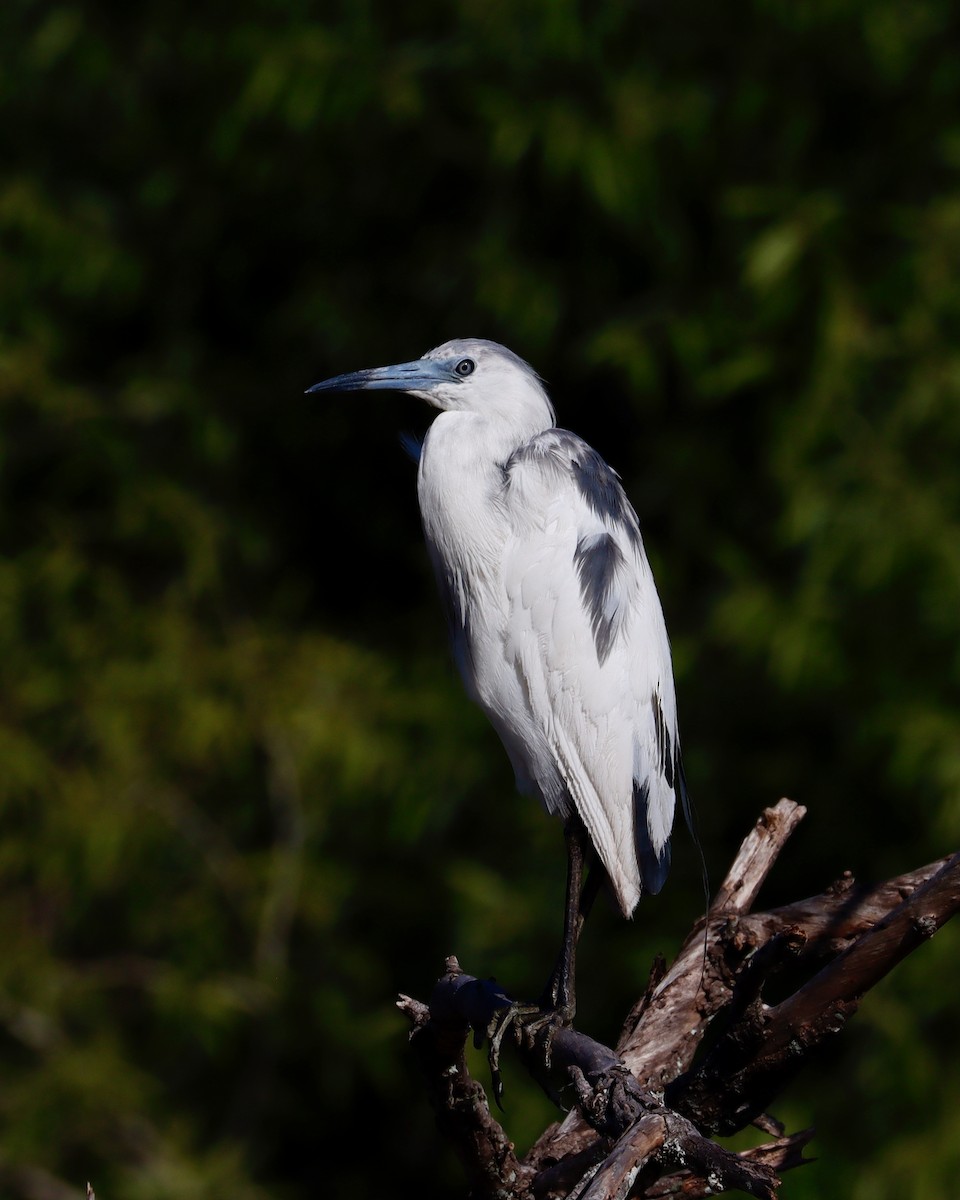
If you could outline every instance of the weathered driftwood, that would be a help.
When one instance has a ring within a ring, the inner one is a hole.
[[[837,1034],[873,985],[960,909],[960,853],[872,888],[859,888],[848,874],[820,896],[763,913],[749,911],[787,838],[806,813],[802,807],[784,799],[763,814],[745,841],[706,915],[691,932],[670,969],[655,962],[645,993],[629,1015],[615,1051],[570,1028],[555,1030],[547,1045],[517,1022],[507,1026],[504,1041],[513,1045],[532,1074],[549,1092],[572,1083],[576,1103],[563,1121],[549,1127],[521,1161],[489,1107],[483,1087],[470,1077],[463,1054],[469,1030],[495,1030],[511,1000],[493,982],[472,978],[451,958],[427,1005],[403,996],[397,1003],[413,1023],[412,1038],[440,1129],[464,1165],[473,1197],[503,1200],[624,1200],[628,1195],[701,1197],[736,1190],[760,1197],[775,1198],[780,1172],[801,1164],[812,1130],[789,1135],[764,1111],[816,1047]],[[710,1138],[735,1132],[752,1123],[772,1136],[768,1143],[736,1154],[720,1147]],[[764,1001],[764,986],[777,975],[782,992],[787,967],[792,991],[775,1005]]]

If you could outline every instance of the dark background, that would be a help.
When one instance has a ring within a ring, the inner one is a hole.
[[[413,471],[397,435],[426,429],[429,410],[396,395],[303,397],[305,386],[340,371],[406,360],[455,335],[501,339],[545,376],[561,417],[617,467],[641,518],[673,641],[687,771],[715,884],[761,808],[786,794],[810,808],[762,899],[780,902],[819,891],[848,867],[866,881],[909,869],[956,848],[960,832],[960,20],[950,0],[778,3],[512,0],[84,4],[7,1],[0,16],[0,1192],[17,1200],[68,1200],[91,1178],[102,1200],[463,1194],[461,1175],[438,1142],[392,1002],[398,990],[424,997],[448,953],[522,995],[539,989],[556,951],[564,867],[561,828],[515,794],[504,752],[455,679],[420,536]],[[788,1177],[784,1197],[953,1197],[960,1160],[958,933],[949,926],[869,998],[850,1029],[775,1111],[794,1128],[816,1123],[818,1163]],[[627,925],[601,903],[584,937],[579,1023],[611,1040],[656,951],[670,955],[704,906],[696,851],[679,830],[670,885]],[[517,1073],[507,1072],[506,1123],[522,1149],[553,1112]]]

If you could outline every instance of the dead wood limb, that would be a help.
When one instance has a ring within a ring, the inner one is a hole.
[[[428,1006],[401,997],[401,1007],[415,1025],[411,1036],[441,1128],[463,1162],[475,1196],[511,1200],[609,1200],[613,1197],[708,1196],[721,1188],[773,1199],[780,1182],[776,1173],[800,1165],[812,1131],[788,1136],[763,1112],[814,1048],[839,1030],[873,985],[960,909],[960,853],[867,890],[847,875],[819,896],[764,913],[749,912],[784,843],[805,813],[786,799],[764,813],[745,841],[703,920],[694,927],[669,970],[658,960],[614,1052],[572,1028],[554,1031],[547,1069],[541,1045],[519,1035],[510,1039],[533,1075],[551,1094],[572,1083],[577,1103],[565,1119],[547,1130],[521,1161],[489,1108],[482,1088],[467,1072],[463,1049],[470,1028],[484,1032],[510,999],[493,982],[473,979],[451,958]],[[709,1140],[753,1122],[774,1135],[773,1141],[735,1155]],[[765,1002],[773,986],[783,996],[775,1004]]]
[[[779,1173],[805,1164],[813,1160],[804,1157],[803,1150],[814,1135],[814,1130],[810,1129],[739,1152],[738,1158],[743,1162],[754,1162],[763,1163],[775,1172]],[[643,1193],[647,1200],[658,1200],[662,1197],[682,1197],[686,1200],[698,1200],[716,1195],[716,1178],[708,1173],[695,1174],[687,1170],[674,1174],[664,1175]]]
[[[693,1118],[701,1129],[722,1135],[734,1132],[761,1113],[792,1078],[811,1051],[838,1033],[857,1009],[864,995],[906,956],[934,934],[960,907],[960,853],[949,858],[915,891],[874,924],[864,926],[843,951],[777,1005],[763,1005],[759,989],[742,996],[739,1007],[734,996],[725,1014],[729,1025],[690,1075],[676,1079],[668,1088],[668,1102]],[[775,932],[755,950],[751,968],[765,951],[779,945],[800,960],[810,939],[806,928],[796,924],[792,929]],[[892,900],[901,894],[887,887],[883,893]],[[778,964],[758,980],[762,985]],[[837,938],[829,937],[830,945],[837,945]]]
[[[628,1070],[649,1088],[663,1088],[670,1080],[687,1071],[714,1014],[730,1002],[732,994],[726,972],[711,968],[709,958],[715,958],[719,931],[749,909],[787,840],[805,816],[806,809],[784,798],[763,812],[743,842],[706,915],[707,937],[706,944],[703,919],[694,926],[669,969],[664,969],[661,961],[656,961],[644,996],[632,1011],[616,1048]],[[530,1153],[557,1157],[582,1150],[592,1140],[592,1131],[577,1109],[572,1109],[563,1123],[546,1132]],[[707,971],[703,969],[705,943],[708,951]],[[765,932],[768,940],[777,930],[772,927]],[[758,935],[753,945],[761,944]]]
[[[702,1177],[704,1195],[721,1190],[740,1190],[764,1200],[773,1200],[779,1181],[774,1167],[763,1159],[739,1157],[703,1137],[690,1121],[664,1107],[661,1095],[645,1091],[610,1049],[569,1027],[554,1031],[549,1044],[549,1073],[573,1082],[578,1108],[609,1152],[592,1171],[581,1200],[624,1200],[641,1176],[648,1175],[652,1184],[668,1169],[684,1166],[693,1177]],[[429,1008],[403,996],[399,1005],[414,1023],[412,1039],[431,1088],[431,1098],[442,1128],[467,1169],[475,1195],[527,1197],[532,1187],[537,1195],[545,1195],[531,1165],[520,1163],[486,1103],[482,1088],[468,1076],[463,1050],[469,1026],[487,1030],[504,1006],[505,995],[493,984],[464,974],[454,958],[447,959],[447,971],[435,987]],[[534,1077],[549,1086],[540,1042],[516,1037],[514,1047]],[[504,1170],[512,1190],[503,1193]]]
[[[715,970],[702,971],[705,943],[702,920],[692,929],[672,965],[652,991],[646,1007],[638,1013],[632,1029],[626,1030],[617,1048],[631,1071],[654,1087],[689,1067],[706,1028],[703,1017],[728,1000],[730,991],[715,977]],[[748,911],[786,842],[806,814],[806,809],[784,798],[777,805],[764,811],[742,844],[706,915],[708,952],[720,926]],[[679,1030],[686,1034],[678,1041]]]
[[[520,1198],[528,1196],[533,1171],[520,1163],[504,1130],[492,1115],[482,1086],[469,1075],[464,1052],[469,1026],[464,1018],[438,1005],[439,1015],[435,1017],[429,1007],[408,997],[400,996],[397,1007],[412,1021],[411,1043],[416,1053],[441,1135],[450,1144],[464,1168],[472,1191],[479,1197],[508,1196]],[[447,976],[460,972],[454,961],[448,960]]]
[[[780,1181],[773,1166],[756,1158],[748,1159],[732,1153],[703,1137],[689,1121],[663,1107],[640,1118],[618,1142],[593,1175],[582,1195],[583,1200],[625,1200],[632,1192],[642,1195],[663,1176],[664,1168],[685,1167],[685,1181],[694,1182],[702,1196],[734,1189],[765,1200],[774,1200]]]

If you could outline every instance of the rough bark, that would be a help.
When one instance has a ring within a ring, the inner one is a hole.
[[[763,913],[750,912],[760,887],[806,810],[784,799],[764,812],[746,839],[703,920],[691,931],[670,968],[655,961],[646,990],[627,1018],[615,1051],[570,1028],[543,1031],[522,1017],[512,1020],[511,999],[492,982],[472,978],[451,957],[427,1005],[402,996],[398,1004],[413,1022],[411,1038],[440,1129],[463,1163],[473,1196],[502,1200],[624,1200],[628,1196],[709,1196],[723,1189],[773,1199],[780,1184],[779,1173],[802,1164],[812,1130],[788,1135],[764,1112],[814,1050],[839,1033],[866,993],[904,957],[928,939],[960,908],[960,853],[871,888],[858,887],[848,874],[821,895]],[[521,1161],[490,1109],[482,1086],[469,1076],[463,1050],[471,1029],[486,1037],[496,1030],[550,1094],[572,1083],[577,1101],[564,1120],[549,1127]],[[731,1134],[752,1123],[771,1134],[770,1142],[733,1154],[710,1139]],[[782,992],[786,967],[794,987],[778,1004],[765,1004],[764,989],[776,977]]]

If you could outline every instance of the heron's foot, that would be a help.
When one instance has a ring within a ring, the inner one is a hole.
[[[559,1106],[560,1099],[546,1081],[551,1073],[551,1052],[553,1039],[557,1031],[570,1026],[574,1013],[573,1007],[544,1007],[540,1004],[515,1002],[496,1014],[485,1032],[488,1039],[488,1059],[494,1096],[498,1107],[502,1108],[503,1085],[499,1066],[501,1046],[508,1033],[517,1045],[533,1058],[539,1060],[540,1068],[535,1071],[535,1076]]]
[[[525,1023],[530,1019],[537,1016],[541,1011],[537,1005],[515,1001],[497,1011],[484,1032],[488,1042],[488,1059],[494,1096],[497,1105],[502,1111],[503,1084],[499,1066],[501,1046],[506,1035],[510,1032],[518,1044],[520,1044]]]

